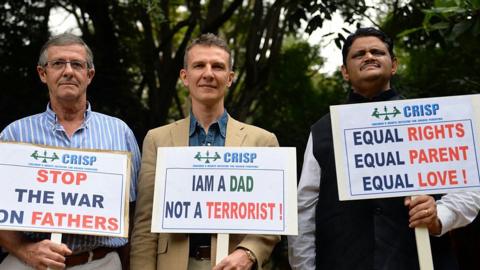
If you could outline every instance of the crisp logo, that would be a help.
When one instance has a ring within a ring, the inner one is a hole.
[[[390,112],[387,108],[387,106],[384,106],[383,112],[380,112],[378,108],[374,108],[374,110],[371,116],[375,117],[379,119],[384,116],[384,120],[390,120],[389,116],[394,118],[398,115],[401,114],[401,111],[396,108],[396,106],[395,105],[391,111]]]
[[[47,163],[47,159],[48,160],[51,162],[55,161],[55,160],[59,159],[59,158],[55,152],[50,156],[48,156],[46,149],[43,153],[43,155],[40,155],[37,150],[30,155],[36,160],[42,160],[42,163]]]
[[[200,152],[196,152],[198,153],[193,157],[199,161],[204,161],[204,163],[210,163],[210,161],[214,161],[213,162],[221,158],[221,156],[217,153],[219,152],[215,152],[215,154],[211,156],[210,155],[209,151],[206,151],[205,156],[202,156]]]

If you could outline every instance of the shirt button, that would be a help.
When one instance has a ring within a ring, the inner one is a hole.
[[[374,213],[377,215],[381,215],[383,213],[383,209],[381,207],[377,207],[374,209]]]

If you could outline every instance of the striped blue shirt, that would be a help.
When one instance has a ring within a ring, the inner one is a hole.
[[[71,138],[69,138],[62,125],[57,121],[57,117],[48,104],[45,112],[23,118],[12,123],[5,128],[0,134],[0,141],[21,142],[60,147],[87,149],[112,150],[127,151],[132,153],[132,165],[130,195],[130,201],[136,201],[136,196],[137,178],[140,165],[140,151],[132,131],[123,121],[117,118],[91,111],[90,103],[86,111],[84,123],[75,131]],[[74,253],[91,250],[97,247],[120,247],[128,242],[126,238],[106,237],[81,235],[67,234],[63,234],[62,240]],[[50,238],[50,234],[26,232],[25,234],[34,241],[38,241]]]

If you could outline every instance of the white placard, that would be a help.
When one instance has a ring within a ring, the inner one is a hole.
[[[32,231],[128,237],[128,206],[130,175],[130,153],[117,151],[86,151],[78,149],[69,149],[49,147],[41,145],[14,143],[0,143],[0,180],[1,184],[0,195],[1,200],[0,213],[0,230],[9,230]]]
[[[278,147],[167,147],[158,149],[152,225],[152,232],[223,233],[274,234],[297,234],[296,163],[295,148]]]
[[[340,200],[348,200],[442,193],[480,188],[479,149],[479,121],[480,95],[406,100],[331,106],[332,128]]]

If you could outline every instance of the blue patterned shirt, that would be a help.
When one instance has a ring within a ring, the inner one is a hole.
[[[70,139],[62,125],[57,121],[57,117],[55,113],[48,104],[45,112],[23,118],[12,123],[5,128],[0,134],[0,141],[21,142],[60,147],[86,149],[129,151],[132,155],[132,165],[130,195],[130,201],[136,201],[136,196],[137,178],[140,165],[140,151],[132,131],[124,122],[117,118],[91,111],[90,103],[85,113],[85,119],[83,123],[74,133]],[[91,250],[99,246],[110,247],[118,247],[124,245],[129,241],[125,238],[107,237],[69,234],[62,234],[62,240],[74,253]],[[24,232],[33,241],[38,241],[50,238],[50,234],[40,233]]]
[[[228,114],[225,109],[224,112],[220,118],[215,122],[210,125],[207,133],[191,112],[190,115],[189,141],[189,146],[225,146],[226,128],[228,120]]]
[[[224,112],[217,121],[211,124],[208,129],[208,131],[206,134],[204,129],[201,125],[197,120],[192,112],[190,112],[189,142],[189,146],[225,146],[226,130],[228,119],[228,114],[225,109]],[[210,245],[211,238],[210,240],[211,234],[190,234],[190,254],[194,254],[193,249],[199,246],[206,246]]]

